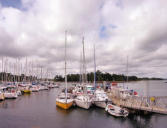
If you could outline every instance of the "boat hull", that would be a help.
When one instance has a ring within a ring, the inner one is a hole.
[[[29,90],[23,90],[22,93],[30,94],[32,92]]]
[[[90,102],[79,100],[76,99],[75,102],[77,106],[85,109],[89,109],[92,103]]]
[[[6,99],[16,99],[18,97],[17,93],[4,93],[5,100]]]
[[[127,117],[129,113],[128,111],[124,109],[114,105],[108,104],[106,108],[105,107],[105,111],[106,111],[111,115],[117,117]]]
[[[112,112],[114,111],[108,111],[109,114],[116,117],[127,117],[128,115],[129,114],[124,114],[124,115],[117,113]]]
[[[105,101],[94,101],[94,104],[98,107],[102,108],[106,108],[107,105]]]
[[[22,94],[20,90],[18,91],[17,92],[18,97],[19,96],[23,95]]]
[[[63,103],[59,101],[56,101],[56,106],[57,106],[63,109],[68,109],[73,105],[73,101],[68,103]]]
[[[4,94],[0,94],[0,101],[3,101],[5,99]]]

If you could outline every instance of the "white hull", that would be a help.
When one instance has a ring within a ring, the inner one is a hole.
[[[64,103],[68,103],[66,104],[73,102],[73,99],[67,99],[67,102],[66,99],[62,99],[58,98],[55,100],[58,102]]]
[[[37,88],[31,88],[29,89],[33,92],[38,92],[40,90]]]
[[[20,90],[18,90],[17,93],[18,96],[21,96],[22,94]]]
[[[127,117],[129,115],[122,115],[115,113],[109,111],[108,113],[114,116],[119,117]]]
[[[4,94],[2,93],[0,93],[0,101],[4,100]]]
[[[35,89],[30,91],[34,92],[38,92],[40,90]]]
[[[122,114],[116,113],[112,111],[109,110],[108,113],[111,115],[118,117],[127,117],[129,115],[127,114]]]
[[[107,105],[105,101],[94,101],[94,104],[98,107],[102,108],[106,108]]]
[[[49,90],[49,88],[44,86],[40,86],[39,90],[41,91],[44,90]]]
[[[85,109],[89,109],[92,103],[89,101],[84,101],[76,99],[75,102],[77,106]]]
[[[105,110],[106,111],[111,115],[118,117],[127,117],[129,113],[128,111],[124,109],[114,105],[110,104],[108,104]]]
[[[97,107],[106,108],[108,99],[108,97],[106,93],[107,92],[103,92],[105,91],[101,89],[102,90],[98,90],[98,88],[95,92],[94,97],[93,101],[94,99],[94,103]]]
[[[7,99],[14,99],[18,97],[17,93],[4,93],[4,97]]]

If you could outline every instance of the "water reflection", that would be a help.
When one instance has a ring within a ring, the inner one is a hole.
[[[56,111],[61,114],[64,115],[68,115],[76,108],[71,108],[66,110],[58,107],[56,105]]]
[[[130,126],[131,125],[132,127],[141,128],[152,128],[151,119],[152,119],[152,115],[131,115],[127,118],[129,118],[128,122]]]
[[[0,108],[4,108],[4,109],[8,108],[8,104],[4,101],[1,101],[0,104]]]
[[[25,92],[22,96],[30,98],[31,94],[26,93]]]
[[[0,104],[0,108],[5,109],[11,108],[9,109],[13,108],[17,108],[16,107],[17,102],[16,99],[7,99],[9,100],[1,101]]]

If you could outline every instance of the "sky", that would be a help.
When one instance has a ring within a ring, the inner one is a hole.
[[[166,9],[167,1],[165,0],[0,0],[0,57],[7,57],[11,59],[15,59],[18,58],[23,61],[27,57],[29,61],[32,60],[47,68],[55,74],[64,74],[64,40],[65,30],[67,30],[67,73],[79,73],[82,48],[82,37],[84,36],[87,73],[94,70],[93,57],[93,46],[95,43],[96,51],[96,60],[97,70],[101,70],[103,72],[122,74],[126,74],[127,66],[127,55],[128,59],[129,75],[135,75],[141,77],[160,77],[167,78],[167,7]]]

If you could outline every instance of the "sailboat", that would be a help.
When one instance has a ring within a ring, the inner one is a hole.
[[[102,108],[106,108],[108,100],[108,97],[105,91],[103,90],[105,89],[97,89],[96,86],[96,63],[95,48],[95,44],[94,46],[94,84],[95,90],[94,94],[93,103],[98,107]]]
[[[86,82],[86,75],[85,60],[84,45],[84,37],[82,41],[83,43],[83,69],[82,80],[83,94],[78,96],[75,98],[75,102],[77,106],[85,109],[89,109],[92,104],[92,99],[91,98],[87,93],[87,89],[88,85],[83,82]]]
[[[58,98],[56,100],[56,105],[61,108],[64,109],[69,109],[73,104],[73,99],[67,95],[67,81],[66,66],[66,48],[67,36],[66,38],[67,34],[67,31],[65,31],[65,94],[62,95],[62,94],[58,96]]]
[[[106,91],[105,93],[103,89],[96,89],[95,93],[94,94],[93,103],[98,107],[102,108],[106,108],[108,101],[108,97],[106,93]]]

